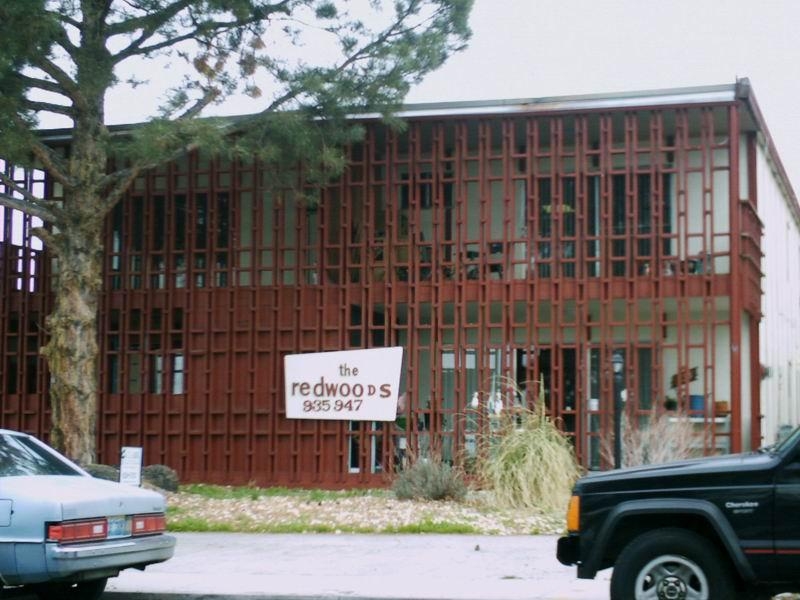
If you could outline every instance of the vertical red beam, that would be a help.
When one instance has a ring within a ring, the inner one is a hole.
[[[751,354],[750,368],[751,372],[750,384],[751,402],[751,448],[760,447],[762,439],[762,429],[761,424],[762,414],[761,403],[760,329],[759,322],[761,317],[760,313],[751,315],[750,328],[751,348],[755,349]],[[753,210],[758,208],[757,153],[757,139],[755,134],[748,134],[746,142],[748,183],[748,198]],[[760,246],[761,242],[760,237],[756,240]],[[763,294],[763,290],[759,290],[759,295]]]
[[[742,334],[742,312],[743,308],[742,293],[741,227],[740,208],[739,143],[740,135],[739,112],[737,105],[731,105],[728,110],[729,120],[729,146],[730,164],[729,181],[730,199],[729,203],[730,225],[731,288],[730,303],[730,336],[731,340],[730,359],[731,401],[731,452],[742,452],[742,359],[741,354]],[[750,351],[752,352],[752,337]]]

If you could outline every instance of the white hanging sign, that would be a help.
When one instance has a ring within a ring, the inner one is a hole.
[[[140,487],[142,480],[142,469],[143,451],[141,447],[121,447],[119,483]]]
[[[392,421],[396,419],[403,351],[402,347],[328,352],[308,354],[288,355],[284,359],[285,379],[286,417],[293,419],[353,420],[358,421]]]

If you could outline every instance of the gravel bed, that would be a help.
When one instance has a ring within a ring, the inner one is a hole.
[[[241,499],[217,499],[189,493],[169,494],[170,519],[179,520],[191,518],[201,520],[213,527],[228,528],[233,531],[327,531],[376,533],[411,532],[420,525],[430,530],[432,524],[443,524],[442,531],[446,532],[449,525],[456,532],[460,526],[465,532],[496,535],[558,534],[564,531],[564,513],[543,513],[530,510],[500,510],[488,506],[485,500],[470,499],[464,502],[399,500],[389,495],[346,496],[322,500],[311,500],[307,497],[283,496],[264,496]]]

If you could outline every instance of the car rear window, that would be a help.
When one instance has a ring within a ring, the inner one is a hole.
[[[46,450],[35,442],[27,437],[12,435],[0,435],[0,476],[51,475],[81,475],[72,466],[62,460],[56,455]]]

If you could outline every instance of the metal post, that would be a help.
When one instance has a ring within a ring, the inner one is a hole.
[[[620,351],[614,351],[612,355],[614,406],[614,468],[619,469],[622,465],[622,388],[624,381],[624,357]]]

